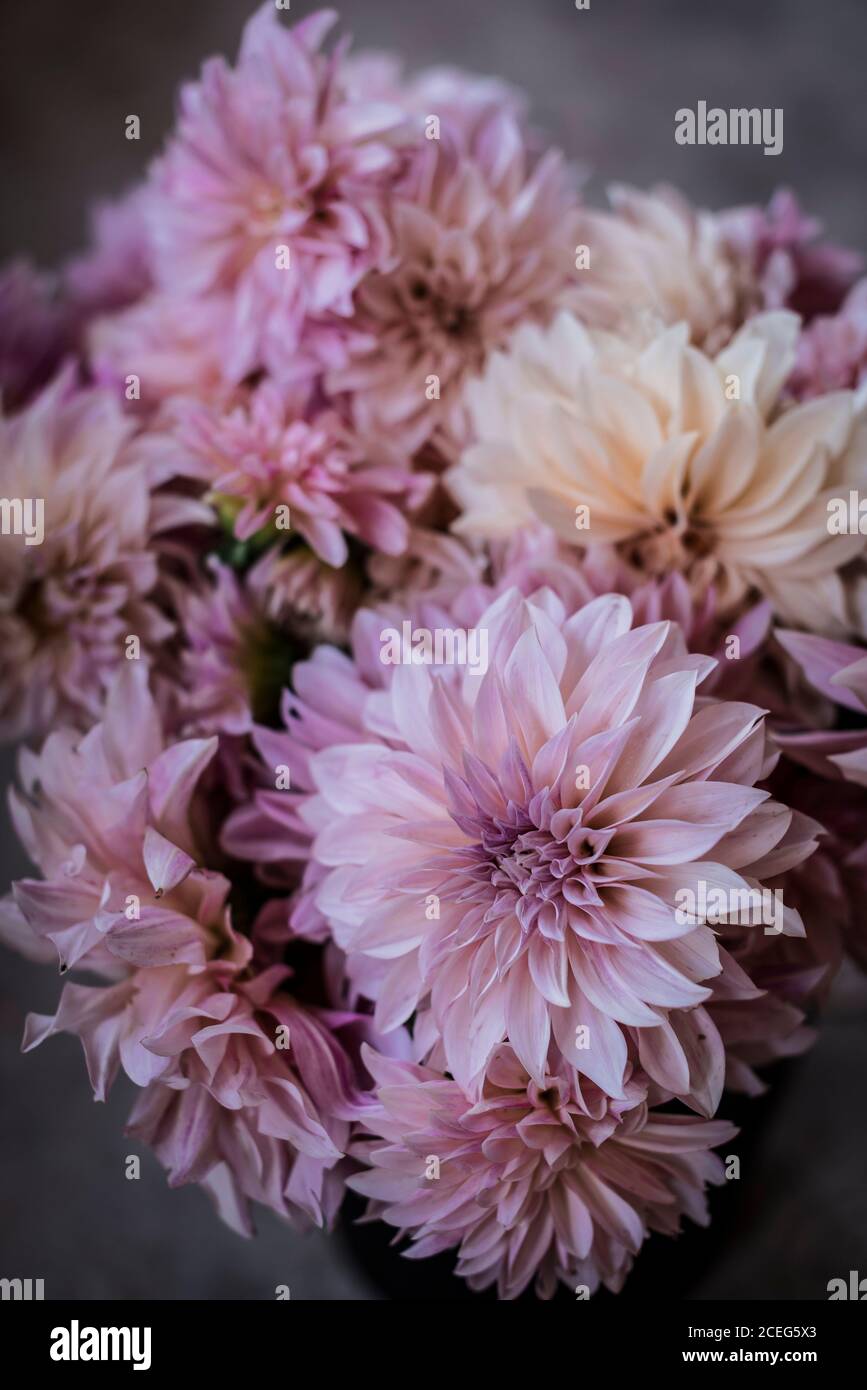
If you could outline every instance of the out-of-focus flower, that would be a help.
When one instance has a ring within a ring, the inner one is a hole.
[[[38,272],[27,261],[19,260],[4,267],[0,273],[0,388],[4,409],[11,410],[26,404],[55,374],[63,357],[71,348],[73,340],[69,315],[59,298],[55,278]]]
[[[348,564],[337,570],[321,560],[303,544],[284,551],[270,546],[247,574],[247,584],[270,620],[293,635],[310,643],[322,641],[343,644],[347,641],[352,618],[361,597],[361,580]]]
[[[300,1224],[330,1225],[342,1198],[342,1177],[335,1171],[349,1142],[349,1122],[362,1112],[350,1061],[334,1034],[328,1014],[302,1008],[282,988],[289,972],[276,966],[250,980],[238,975],[237,966],[221,960],[198,970],[179,965],[142,969],[108,989],[67,984],[56,1017],[29,1016],[23,1045],[27,1051],[59,1031],[80,1037],[96,1099],[104,1099],[120,1067],[143,1090],[132,1111],[128,1133],[152,1146],[168,1172],[171,1187],[198,1181],[212,1196],[222,1218],[242,1235],[253,1234],[249,1203],[255,1201]]]
[[[533,1281],[539,1297],[551,1298],[559,1282],[618,1291],[649,1231],[678,1234],[683,1216],[707,1225],[706,1186],[723,1180],[722,1163],[710,1150],[735,1136],[732,1125],[649,1109],[641,1085],[628,1081],[622,1100],[613,1101],[590,1082],[573,1088],[564,1074],[546,1074],[539,1082],[530,1077],[510,1047],[500,1047],[493,1053],[480,1097],[469,1099],[456,1082],[431,1069],[385,1058],[365,1049],[365,1061],[375,1079],[379,1106],[365,1118],[365,1127],[378,1138],[357,1143],[355,1151],[370,1167],[347,1180],[349,1186],[372,1199],[372,1212],[413,1239],[406,1256],[415,1259],[456,1249],[456,1271],[474,1291],[496,1285],[500,1299],[516,1299]]]
[[[468,536],[507,537],[537,517],[575,546],[615,545],[635,568],[651,576],[683,571],[698,596],[712,584],[721,617],[737,611],[753,593],[766,598],[783,618],[819,630],[844,632],[854,624],[840,571],[865,549],[863,535],[829,535],[828,501],[867,483],[867,425],[852,392],[842,392],[777,413],[781,391],[793,365],[798,326],[796,316],[783,312],[756,317],[713,359],[690,345],[685,324],[666,330],[644,347],[586,329],[565,313],[546,332],[530,326],[518,331],[507,354],[494,354],[482,379],[468,389],[477,440],[447,477],[463,512],[454,529]]]
[[[81,725],[98,716],[109,679],[126,654],[126,638],[137,637],[144,655],[156,649],[171,632],[171,625],[153,600],[159,565],[153,537],[188,517],[187,504],[154,490],[164,482],[167,463],[160,439],[140,437],[112,392],[98,389],[76,389],[71,371],[63,373],[23,411],[0,421],[0,495],[33,507],[31,536],[11,528],[0,545],[0,646],[3,652],[4,677],[0,691],[0,724],[6,737],[41,732],[60,721]]]
[[[712,352],[725,344],[736,325],[738,304],[735,270],[715,216],[693,209],[682,195],[667,186],[644,193],[620,185],[608,190],[612,211],[583,210],[578,236],[589,252],[589,266],[579,276],[581,290],[576,311],[587,325],[645,339],[656,327],[687,322],[692,341]]]
[[[804,213],[790,190],[781,189],[772,198],[766,209],[755,206],[736,208],[719,214],[717,220],[720,233],[740,268],[738,279],[743,301],[742,314],[788,307],[808,322],[816,316],[835,313],[863,268],[863,258],[852,250],[821,240],[822,224]]]
[[[225,296],[190,299],[179,295],[154,293],[147,295],[125,311],[96,317],[85,333],[91,367],[96,380],[119,391],[126,399],[139,400],[147,411],[155,409],[174,396],[191,396],[200,401],[232,402],[235,393],[226,375],[223,342],[231,323],[231,304]],[[129,377],[137,379],[137,394],[128,395]]]
[[[867,715],[867,651],[863,648],[796,631],[778,630],[776,638],[801,670],[809,683],[829,700],[843,709],[862,716]],[[784,730],[777,736],[788,756],[832,779],[841,777],[867,787],[867,729],[862,720],[857,727],[837,730],[805,730],[797,728]]]
[[[666,622],[632,628],[632,609],[624,596],[599,598],[571,616],[551,593],[529,603],[512,590],[479,620],[476,637],[486,636],[489,666],[481,678],[460,667],[399,666],[386,690],[368,695],[357,739],[323,748],[308,764],[319,794],[300,806],[300,816],[315,834],[312,858],[328,870],[315,897],[341,948],[378,966],[376,1023],[384,1033],[424,1008],[429,1037],[442,1038],[448,1070],[467,1091],[479,1085],[491,1050],[507,1037],[530,1074],[540,1083],[552,1036],[567,1061],[614,1096],[622,1095],[630,1039],[653,1079],[712,1114],[720,1048],[700,1009],[719,966],[714,934],[697,916],[675,912],[678,892],[702,880],[725,889],[754,887],[776,847],[785,841],[791,863],[811,853],[813,827],[754,787],[768,769],[760,711],[749,705],[696,701],[696,685],[714,667],[710,658],[688,655],[680,630]],[[304,702],[315,721],[329,670],[334,701],[334,664],[308,664]],[[798,915],[786,913],[784,930],[802,932]],[[585,1027],[593,1041],[586,1049],[576,1039]]]
[[[351,312],[353,292],[364,273],[384,260],[390,248],[382,210],[383,188],[399,171],[398,134],[404,118],[400,108],[374,99],[354,99],[345,92],[341,73],[345,45],[329,56],[320,50],[336,14],[322,10],[289,29],[281,27],[273,5],[268,2],[246,25],[236,68],[217,58],[205,64],[199,81],[182,88],[178,126],[151,177],[150,222],[158,288],[182,296],[228,294],[233,304],[231,330],[224,342],[227,376],[237,383],[260,366],[281,377],[313,371],[318,362],[340,360],[343,333],[339,321]]]
[[[224,733],[237,736],[249,732],[255,715],[264,719],[278,702],[282,674],[288,681],[289,665],[287,645],[270,626],[251,593],[239,581],[232,570],[212,558],[208,565],[210,580],[194,586],[186,582],[174,585],[178,626],[183,635],[183,646],[176,664],[176,688],[173,693],[182,733]]]
[[[364,432],[398,438],[409,453],[431,439],[448,455],[467,438],[467,422],[462,390],[466,378],[480,370],[489,351],[502,345],[520,322],[545,321],[575,292],[576,199],[556,153],[534,159],[516,117],[500,105],[449,111],[447,102],[438,139],[422,140],[387,208],[395,255],[386,267],[371,271],[358,288],[353,326],[362,336],[350,340],[351,363],[329,374],[331,389],[349,392],[354,417]]]
[[[65,269],[63,277],[64,289],[77,320],[86,321],[96,315],[124,309],[138,300],[151,288],[150,249],[145,216],[145,200],[143,190],[138,187],[117,202],[98,205],[93,215],[92,244],[86,253],[72,259]]]
[[[862,280],[852,290],[837,313],[816,318],[806,327],[799,340],[797,361],[788,387],[797,398],[808,399],[841,389],[855,389],[861,386],[867,376],[867,280]]]
[[[235,505],[234,534],[244,541],[268,525],[299,533],[322,560],[335,567],[345,565],[348,556],[347,535],[353,535],[385,553],[400,554],[407,542],[407,523],[398,506],[422,491],[426,481],[392,459],[387,444],[378,447],[379,458],[372,458],[365,445],[332,410],[306,412],[304,395],[287,394],[270,381],[257,386],[246,401],[227,411],[191,401],[180,404],[177,438],[199,476],[207,481],[212,495]]]

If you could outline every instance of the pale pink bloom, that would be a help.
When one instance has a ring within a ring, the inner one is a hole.
[[[738,301],[736,272],[715,216],[695,209],[675,189],[661,185],[647,193],[616,184],[609,190],[611,212],[584,208],[578,234],[579,242],[588,248],[589,264],[578,276],[580,289],[576,312],[589,325],[642,338],[661,326],[687,322],[692,342],[715,351],[728,340],[737,321]]]
[[[791,190],[781,189],[772,198],[767,208],[748,206],[726,210],[717,215],[718,227],[739,269],[738,278],[743,300],[742,310],[744,314],[782,308],[792,309],[807,323],[816,316],[835,313],[863,268],[863,258],[855,251],[821,240],[822,224],[804,214]]]
[[[301,546],[284,554],[271,546],[241,578],[212,555],[206,563],[210,582],[173,581],[174,610],[182,644],[161,667],[161,694],[171,703],[172,726],[184,735],[219,733],[238,737],[252,731],[255,721],[269,724],[280,707],[280,691],[288,684],[299,641],[347,639],[358,584],[346,570],[334,571]]]
[[[430,440],[449,455],[466,437],[468,424],[461,390],[466,379],[480,370],[489,350],[503,345],[518,323],[547,320],[575,291],[576,198],[556,153],[533,157],[519,122],[511,111],[499,104],[442,110],[439,139],[422,139],[387,208],[395,255],[387,266],[370,271],[358,288],[353,326],[363,336],[350,338],[351,362],[328,375],[330,389],[349,392],[354,419],[364,431],[397,438],[410,453]]]
[[[300,817],[314,834],[313,859],[327,871],[314,899],[353,968],[357,958],[371,962],[377,1026],[386,1033],[423,1008],[427,1037],[442,1039],[448,1069],[466,1090],[479,1086],[489,1054],[506,1036],[531,1075],[540,1081],[552,1036],[567,1061],[614,1096],[621,1095],[631,1047],[657,1082],[712,1114],[721,1082],[722,1048],[700,1009],[720,968],[714,933],[688,913],[678,920],[675,895],[702,880],[728,888],[756,885],[781,842],[794,863],[813,849],[813,823],[795,816],[754,786],[770,769],[760,711],[753,706],[696,699],[696,686],[714,667],[711,658],[688,655],[680,629],[665,621],[632,629],[632,609],[624,596],[598,598],[571,616],[550,591],[528,603],[512,590],[478,621],[488,638],[489,666],[483,677],[457,667],[398,666],[387,687],[360,699],[365,676],[383,647],[367,614],[367,652],[356,676],[336,654],[307,664],[302,697],[286,702],[297,714],[299,772],[311,775],[319,793],[301,804]],[[305,760],[303,742],[331,705],[357,732]],[[785,931],[803,932],[797,914],[786,912]],[[584,1026],[594,1042],[586,1049],[575,1040]]]
[[[63,272],[64,289],[77,320],[84,321],[98,314],[124,309],[141,298],[152,286],[150,247],[145,217],[145,197],[143,189],[137,187],[118,201],[97,205],[92,216],[92,236],[90,249],[69,261]]]
[[[173,698],[181,733],[245,735],[252,726],[253,712],[269,674],[274,638],[253,599],[231,569],[210,557],[208,566],[211,582],[200,586],[181,581],[173,586],[177,619],[184,646],[168,666],[174,678]]]
[[[152,1146],[167,1170],[171,1187],[197,1181],[212,1195],[222,1218],[242,1234],[253,1234],[248,1204],[253,1200],[303,1224],[330,1224],[342,1197],[342,1177],[335,1171],[349,1140],[349,1121],[362,1112],[350,1060],[331,1029],[341,1019],[299,1006],[282,988],[289,972],[279,965],[246,981],[224,960],[198,970],[169,965],[136,971],[131,978],[106,989],[67,984],[56,1017],[29,1016],[23,1046],[27,1051],[58,1031],[80,1036],[96,1099],[104,1099],[120,1067],[142,1091],[133,1109],[128,1133]]]
[[[644,1087],[630,1079],[621,1100],[613,1101],[590,1082],[574,1086],[565,1074],[553,1073],[533,1081],[510,1048],[500,1047],[493,1053],[481,1093],[474,1101],[441,1072],[365,1052],[365,1061],[375,1080],[379,1107],[365,1118],[365,1127],[378,1138],[357,1143],[355,1150],[369,1169],[348,1179],[348,1185],[371,1199],[371,1211],[413,1239],[405,1256],[416,1259],[456,1249],[456,1273],[475,1291],[495,1285],[500,1299],[516,1299],[534,1280],[537,1296],[550,1299],[559,1284],[620,1290],[637,1253],[651,1230],[676,1236],[684,1216],[707,1225],[706,1185],[723,1181],[722,1163],[710,1150],[734,1138],[731,1124],[649,1109]]]
[[[374,455],[331,409],[307,409],[306,393],[289,395],[268,380],[254,389],[245,401],[228,410],[193,402],[179,404],[177,435],[179,445],[216,500],[226,499],[234,511],[234,534],[243,541],[270,524],[277,538],[290,532],[300,535],[320,558],[335,568],[347,563],[349,534],[386,553],[399,554],[407,543],[407,524],[400,508],[425,487],[424,477],[413,478],[406,465],[395,461],[386,444],[377,446]]]
[[[224,340],[231,327],[232,305],[226,295],[192,299],[179,293],[151,293],[123,311],[96,317],[87,329],[85,340],[91,369],[96,380],[119,391],[125,400],[142,402],[145,409],[155,409],[176,395],[223,402],[234,400],[234,390],[226,375]]]
[[[347,56],[343,68],[344,88],[353,100],[385,101],[403,110],[419,138],[423,136],[430,115],[435,113],[452,123],[467,123],[484,110],[495,106],[517,117],[525,115],[526,100],[520,91],[500,79],[445,65],[423,69],[411,75],[406,73],[401,59],[388,51],[362,50]]]
[[[246,581],[268,619],[286,631],[311,644],[324,641],[342,644],[347,641],[351,621],[361,595],[361,580],[349,564],[336,571],[305,546],[301,545],[283,551],[277,547],[270,547],[247,573]]]
[[[345,45],[328,57],[321,46],[337,15],[330,11],[318,11],[290,29],[282,28],[273,3],[265,3],[246,26],[235,68],[216,57],[205,64],[199,81],[182,87],[178,125],[151,180],[150,223],[157,283],[162,290],[185,297],[226,293],[234,304],[231,330],[223,342],[228,377],[236,383],[260,366],[282,376],[314,370],[318,361],[333,361],[341,349],[341,319],[351,313],[353,292],[362,276],[389,252],[382,207],[383,191],[400,167],[396,138],[404,117],[398,107],[370,98],[354,100],[345,92],[341,70]],[[289,250],[288,268],[281,268],[282,247]]]
[[[63,970],[82,965],[116,975],[131,967],[185,962],[199,964],[217,954],[231,956],[241,947],[230,928],[227,908],[228,880],[204,866],[199,842],[195,796],[198,781],[216,751],[217,738],[165,743],[143,661],[122,661],[109,691],[103,719],[83,737],[68,729],[50,734],[38,755],[24,749],[20,757],[20,789],[10,793],[14,827],[43,879],[25,878],[12,885],[16,913],[38,938],[54,944]]]
[[[863,648],[796,631],[778,630],[776,638],[801,670],[809,683],[830,701],[842,709],[861,716],[867,715],[867,651]],[[867,787],[867,729],[862,718],[856,726],[835,730],[790,728],[780,732],[779,741],[789,757],[832,779],[841,777]]]
[[[0,640],[4,661],[4,679],[0,702],[0,725],[6,737],[44,731],[59,720],[80,725],[98,716],[107,683],[125,655],[127,636],[138,637],[143,653],[154,651],[171,633],[171,625],[153,600],[159,565],[154,536],[187,518],[187,507],[169,494],[154,495],[166,479],[167,461],[161,439],[140,436],[111,391],[75,388],[72,371],[65,372],[23,411],[0,421],[0,496],[43,504],[44,536],[30,544],[26,534],[4,534],[0,548]]]
[[[667,329],[645,345],[587,330],[565,313],[546,331],[531,326],[520,329],[506,353],[493,355],[483,376],[468,391],[477,439],[447,478],[463,513],[454,528],[468,537],[509,537],[538,518],[551,526],[562,540],[579,548],[614,545],[630,564],[651,576],[683,571],[698,597],[712,584],[720,617],[736,614],[757,592],[785,619],[819,630],[845,632],[855,624],[841,570],[864,551],[863,535],[829,535],[827,501],[867,483],[867,426],[857,397],[846,391],[781,411],[781,393],[792,368],[799,325],[795,316],[783,311],[754,318],[715,358],[690,345],[686,324]]]
[[[860,387],[867,376],[867,280],[861,280],[852,290],[837,313],[815,318],[804,330],[799,341],[797,362],[788,387],[799,399],[807,399],[840,389]]]

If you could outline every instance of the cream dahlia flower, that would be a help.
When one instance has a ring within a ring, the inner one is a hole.
[[[867,426],[858,396],[845,390],[783,410],[779,397],[794,360],[799,320],[783,311],[757,316],[714,358],[691,346],[685,323],[662,331],[645,345],[586,329],[564,313],[546,331],[530,326],[518,331],[507,353],[496,354],[468,394],[477,440],[447,477],[463,513],[454,529],[467,536],[508,537],[538,517],[574,546],[614,545],[625,559],[650,576],[683,571],[698,596],[713,584],[720,615],[735,611],[754,592],[766,597],[786,621],[822,631],[844,631],[850,624],[841,570],[864,551],[861,534],[829,535],[829,502],[867,484]]]
[[[579,242],[587,247],[590,261],[582,277],[578,311],[584,323],[614,331],[646,335],[649,326],[688,322],[691,339],[700,345],[719,347],[732,335],[739,297],[735,266],[714,215],[693,209],[683,196],[669,187],[658,187],[646,193],[624,186],[615,186],[608,190],[612,211],[585,209],[579,231]]]

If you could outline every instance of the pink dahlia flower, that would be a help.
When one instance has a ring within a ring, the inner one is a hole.
[[[342,643],[347,641],[352,618],[361,597],[361,580],[349,564],[336,571],[303,545],[283,551],[276,547],[269,548],[249,571],[247,582],[269,620],[290,634],[312,644],[322,641]]]
[[[739,277],[748,312],[790,307],[807,322],[816,316],[835,313],[863,268],[862,257],[852,250],[821,240],[822,225],[803,212],[791,191],[782,188],[774,195],[766,209],[754,206],[731,209],[718,215],[719,229],[741,271]]]
[[[230,929],[226,903],[230,883],[221,875],[204,868],[196,830],[195,792],[199,778],[216,751],[217,739],[191,739],[166,746],[143,661],[122,662],[107,697],[103,720],[82,737],[67,729],[49,735],[39,756],[23,750],[20,761],[21,790],[10,793],[15,830],[44,878],[19,880],[13,887],[16,915],[38,937],[54,944],[63,969],[81,965],[118,976],[129,967],[202,962],[216,955],[232,955],[242,948]]]
[[[192,396],[198,400],[231,403],[237,395],[226,375],[223,339],[231,323],[231,304],[224,295],[192,300],[178,295],[151,293],[123,311],[96,317],[88,328],[85,339],[91,371],[97,381],[118,391],[126,399],[139,400],[143,411],[152,413],[175,396]],[[129,398],[130,376],[136,378],[138,394]]]
[[[835,705],[855,715],[867,716],[867,650],[802,632],[779,630],[776,637],[811,685]],[[862,718],[855,727],[827,730],[785,729],[779,736],[779,741],[789,757],[833,779],[841,777],[867,787],[867,729]]]
[[[387,445],[379,447],[379,458],[371,458],[363,443],[345,426],[335,411],[306,411],[304,396],[288,395],[271,381],[257,386],[246,401],[227,411],[190,401],[179,406],[178,441],[199,477],[207,481],[212,497],[225,500],[234,513],[234,534],[244,541],[266,526],[277,527],[276,536],[292,531],[303,537],[315,553],[330,566],[342,566],[348,558],[347,534],[357,536],[369,545],[390,554],[399,554],[407,542],[407,525],[400,507],[427,485],[423,476],[415,478],[389,455]]]
[[[793,815],[755,785],[770,769],[760,709],[697,698],[696,687],[714,667],[713,659],[688,654],[680,629],[666,621],[633,628],[629,601],[614,595],[595,600],[571,616],[550,592],[526,602],[514,590],[502,596],[478,622],[477,638],[486,633],[489,667],[483,676],[455,666],[399,665],[386,689],[370,693],[359,712],[359,675],[338,655],[307,664],[303,697],[289,702],[309,730],[329,708],[353,712],[341,722],[362,724],[350,741],[325,747],[307,763],[318,794],[300,805],[300,816],[314,835],[313,858],[325,872],[314,899],[351,963],[367,960],[378,1028],[385,1032],[423,1010],[416,1035],[442,1042],[447,1068],[466,1091],[479,1088],[492,1050],[507,1037],[528,1073],[541,1084],[552,1041],[565,1060],[615,1097],[622,1096],[631,1047],[657,1083],[712,1113],[721,1080],[722,1048],[700,1009],[720,968],[715,934],[695,916],[675,912],[679,891],[707,882],[728,890],[757,886],[781,844],[792,864],[814,849],[813,823]],[[374,625],[361,672],[382,660]],[[785,931],[803,933],[799,917],[786,910]]]
[[[480,1096],[467,1098],[458,1083],[429,1068],[384,1058],[367,1049],[364,1058],[376,1081],[379,1106],[365,1118],[365,1127],[378,1138],[357,1143],[355,1152],[370,1168],[348,1179],[349,1186],[372,1199],[372,1212],[413,1239],[405,1255],[416,1259],[456,1248],[456,1272],[476,1291],[496,1284],[500,1299],[514,1299],[535,1280],[537,1296],[551,1298],[559,1282],[595,1291],[601,1283],[618,1292],[649,1231],[678,1234],[683,1216],[707,1224],[706,1186],[723,1180],[723,1166],[711,1149],[735,1137],[731,1124],[649,1110],[643,1086],[630,1079],[616,1102],[586,1080],[577,1088],[560,1072],[532,1080],[510,1047],[499,1047],[492,1055]]]
[[[27,1051],[57,1032],[70,1032],[81,1038],[96,1099],[104,1099],[120,1067],[142,1091],[132,1111],[128,1133],[151,1145],[168,1171],[171,1186],[197,1181],[211,1194],[223,1219],[242,1234],[253,1234],[248,1204],[253,1200],[303,1224],[330,1224],[342,1197],[342,1178],[336,1170],[349,1140],[349,1122],[362,1112],[349,1057],[333,1035],[330,1015],[301,1007],[281,989],[289,972],[277,966],[249,980],[222,960],[197,970],[178,965],[142,969],[108,989],[67,984],[56,1017],[29,1016],[23,1046]]]
[[[805,329],[799,341],[797,362],[789,383],[789,388],[798,399],[820,396],[839,389],[857,389],[867,377],[867,280],[861,280],[848,295],[837,313],[815,318]]]
[[[97,314],[121,310],[136,302],[151,288],[150,247],[145,218],[145,197],[142,189],[137,188],[116,202],[98,205],[93,216],[92,245],[85,253],[72,259],[65,268],[63,278],[64,288],[77,319],[86,320]]]
[[[185,735],[220,733],[238,736],[248,733],[255,717],[267,720],[278,706],[280,689],[289,678],[289,643],[267,620],[255,590],[213,556],[207,561],[210,583],[177,582],[172,585],[182,646],[163,667],[162,673],[168,683],[167,693],[173,713],[172,724]]]
[[[79,725],[98,717],[106,688],[119,662],[124,661],[127,637],[138,637],[143,653],[153,652],[171,632],[171,625],[154,600],[159,568],[154,536],[189,518],[189,507],[167,492],[155,495],[170,467],[161,438],[140,436],[111,391],[76,388],[71,371],[63,374],[21,413],[0,420],[0,496],[33,504],[30,522],[19,534],[4,534],[0,548],[0,642],[4,659],[4,678],[0,695],[0,726],[7,737],[43,731],[60,721]]]
[[[226,294],[233,300],[232,330],[224,342],[228,375],[235,382],[262,366],[280,377],[315,368],[317,359],[332,360],[341,340],[340,318],[351,313],[353,292],[363,274],[387,255],[388,237],[382,210],[383,190],[400,164],[395,137],[404,118],[400,109],[387,103],[347,96],[342,75],[343,47],[328,57],[320,48],[337,16],[322,10],[288,30],[281,27],[273,4],[266,2],[246,26],[236,68],[215,57],[204,65],[200,81],[182,88],[178,126],[152,176],[150,222],[157,283],[162,290],[184,296]]]
[[[503,345],[518,323],[547,320],[575,291],[576,196],[567,183],[559,155],[533,158],[515,114],[500,104],[442,111],[439,138],[422,140],[387,207],[395,254],[387,266],[372,270],[358,288],[350,364],[329,374],[331,389],[349,392],[355,420],[365,432],[398,438],[409,453],[431,440],[449,455],[467,436],[468,423],[461,390],[467,378],[480,370],[489,351]]]

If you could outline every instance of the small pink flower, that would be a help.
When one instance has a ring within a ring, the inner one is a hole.
[[[742,286],[750,312],[789,307],[808,322],[817,316],[836,312],[864,266],[861,256],[854,251],[820,239],[822,224],[804,214],[791,190],[781,189],[772,198],[766,209],[755,206],[736,208],[719,214],[718,221],[723,236],[741,269]]]
[[[381,206],[383,190],[398,168],[397,134],[404,118],[398,106],[347,94],[342,73],[344,46],[328,57],[320,48],[336,17],[330,10],[313,14],[289,30],[281,27],[273,5],[266,2],[246,26],[236,67],[216,58],[205,64],[199,82],[182,87],[178,126],[153,174],[150,192],[150,225],[157,283],[162,290],[181,296],[227,294],[234,304],[231,331],[224,342],[229,379],[236,382],[263,365],[278,377],[312,371],[320,360],[333,360],[342,336],[339,319],[351,313],[353,292],[364,273],[388,254],[388,237]]]
[[[171,1186],[197,1181],[211,1194],[223,1219],[242,1234],[253,1234],[249,1205],[252,1200],[304,1225],[330,1225],[342,1197],[342,1178],[336,1170],[349,1141],[349,1122],[363,1112],[349,1057],[333,1034],[331,1016],[299,1006],[281,989],[289,972],[277,966],[247,981],[225,960],[197,969],[176,965],[137,970],[130,978],[108,988],[66,985],[56,1017],[29,1016],[23,1045],[27,1051],[59,1031],[80,1036],[96,1098],[104,1099],[120,1067],[142,1091],[132,1111],[128,1133],[151,1145],[167,1169]]]
[[[407,526],[400,507],[426,485],[423,477],[415,477],[389,456],[387,444],[379,447],[376,459],[332,410],[306,410],[304,395],[287,394],[273,383],[263,382],[244,402],[227,411],[189,401],[178,406],[177,442],[188,453],[199,476],[208,482],[212,494],[238,505],[233,530],[242,541],[268,525],[277,526],[277,536],[293,531],[303,537],[318,556],[331,566],[341,567],[348,558],[347,535],[353,535],[388,554],[399,554],[407,543]]]
[[[85,321],[97,314],[121,310],[138,301],[152,286],[150,246],[145,220],[145,201],[143,189],[137,187],[119,201],[97,205],[92,218],[92,244],[85,253],[72,259],[65,268],[63,276],[64,289],[77,320]]]
[[[473,1100],[440,1071],[380,1057],[367,1048],[364,1058],[376,1082],[379,1107],[365,1118],[365,1128],[378,1137],[355,1145],[368,1170],[350,1178],[347,1185],[371,1199],[371,1212],[413,1239],[405,1255],[415,1260],[456,1249],[456,1271],[475,1292],[495,1284],[500,1299],[514,1299],[534,1281],[538,1297],[551,1298],[559,1282],[595,1291],[601,1283],[618,1292],[645,1238],[653,1230],[676,1236],[684,1215],[706,1225],[705,1186],[723,1181],[723,1166],[710,1149],[735,1137],[732,1125],[649,1109],[646,1089],[631,1078],[617,1102],[586,1081],[574,1086],[565,1074],[553,1073],[533,1081],[511,1048],[499,1047],[491,1056],[481,1093]]]
[[[867,280],[861,280],[849,293],[838,312],[817,317],[805,328],[799,341],[797,360],[788,387],[798,399],[811,398],[837,390],[859,388],[867,375]]]

